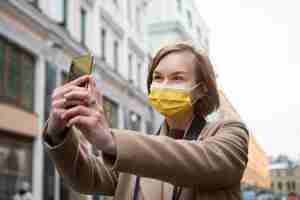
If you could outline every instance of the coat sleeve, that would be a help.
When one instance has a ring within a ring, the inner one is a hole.
[[[102,156],[96,156],[90,151],[88,149],[86,144],[83,140],[80,131],[74,127],[69,129],[64,140],[60,144],[53,146],[50,145],[50,142],[47,131],[47,124],[43,132],[44,145],[46,150],[54,162],[56,168],[61,176],[71,185],[73,189],[81,193],[91,194],[94,193],[101,193],[107,195],[114,195],[115,189],[117,184],[118,174],[113,170],[108,168],[103,162]]]
[[[166,136],[155,136],[139,134],[133,134],[129,131],[115,130],[113,132],[117,150],[117,154],[115,159],[108,155],[103,154],[104,162],[113,169],[122,172],[135,174],[140,176],[158,179],[178,186],[189,187],[197,187],[203,190],[214,190],[229,187],[240,183],[248,160],[248,141],[249,137],[247,129],[240,123],[224,123],[216,129],[214,135],[201,140],[196,141],[180,140],[175,140]]]

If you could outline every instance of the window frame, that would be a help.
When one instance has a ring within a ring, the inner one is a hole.
[[[0,36],[0,41],[4,45],[3,50],[4,48],[4,58],[3,63],[1,67],[4,73],[0,75],[0,102],[4,102],[15,106],[23,109],[33,114],[34,110],[35,98],[34,100],[35,92],[35,78],[36,60],[34,55],[8,40],[4,37]],[[25,81],[24,78],[25,70],[25,66],[21,65],[21,63],[25,63],[24,60],[26,56],[32,61],[29,65],[31,64],[32,90],[31,92],[32,94],[31,104],[30,108],[25,106],[23,100],[25,96],[26,92],[24,92],[23,87]],[[15,98],[9,96],[9,84],[10,70],[12,58],[12,52],[15,51],[16,55],[16,65],[20,66],[22,67],[18,67],[19,72],[19,77],[17,77],[16,94]]]
[[[132,53],[129,53],[128,56],[128,80],[132,85],[133,81],[133,57]]]
[[[87,43],[86,38],[87,38],[86,36],[87,30],[86,32],[87,24],[87,10],[83,8],[81,8],[80,11],[80,29],[81,37],[81,41],[80,41],[82,45],[86,46]]]
[[[113,53],[114,59],[113,63],[114,61],[113,66],[115,71],[118,71],[119,67],[119,50],[120,46],[118,40],[114,40],[113,45]]]
[[[106,61],[106,48],[107,32],[106,30],[103,26],[101,29],[101,59],[102,61]]]

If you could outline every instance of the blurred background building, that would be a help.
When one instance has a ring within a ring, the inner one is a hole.
[[[252,133],[250,127],[250,134],[248,154],[248,164],[243,176],[242,183],[243,184],[242,189],[247,189],[251,188],[251,189],[256,191],[263,190],[269,190],[271,187],[271,177],[269,171],[269,161],[267,156],[260,145],[257,142],[253,133]],[[219,92],[221,101],[221,106],[217,113],[215,113],[213,117],[221,118],[226,120],[235,119],[241,121],[243,121],[237,110],[235,108],[231,103],[224,93],[220,90]]]
[[[300,195],[300,167],[299,162],[294,161],[284,155],[281,155],[276,158],[271,159],[270,162],[270,171],[272,179],[272,183],[271,185],[272,191],[280,196],[286,196],[290,193],[293,192],[297,194],[298,195]]]
[[[162,1],[154,0],[50,0],[0,0],[0,139],[0,200],[7,200],[15,193],[18,186],[24,180],[31,184],[35,199],[52,200],[87,199],[97,199],[104,198],[99,195],[89,196],[80,195],[69,188],[58,175],[48,156],[44,151],[41,138],[41,131],[49,115],[52,89],[65,82],[70,60],[75,56],[88,53],[94,54],[96,58],[96,63],[93,74],[97,81],[97,86],[104,96],[104,107],[112,127],[136,130],[151,134],[155,133],[161,122],[162,118],[149,107],[147,100],[146,81],[148,66],[153,56],[161,46],[177,41],[192,41],[196,47],[209,53],[209,30],[195,6],[195,0],[166,0]],[[260,187],[270,187],[265,155],[251,134],[249,154],[250,158],[243,182]],[[213,117],[240,118],[237,112],[221,91],[222,107]]]

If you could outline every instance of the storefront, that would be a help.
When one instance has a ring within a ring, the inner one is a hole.
[[[0,130],[0,189],[0,200],[5,200],[10,199],[16,193],[21,182],[25,181],[32,185],[32,138],[24,137],[11,133],[6,131]]]

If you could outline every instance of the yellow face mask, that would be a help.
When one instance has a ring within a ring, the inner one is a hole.
[[[165,85],[152,83],[150,91],[150,93],[148,96],[149,101],[152,106],[161,114],[166,117],[172,117],[181,113],[184,113],[192,108],[193,102],[192,103],[191,93],[193,89],[199,85],[200,84],[194,85],[196,86],[191,87],[187,85],[180,85],[176,84],[172,85]]]

